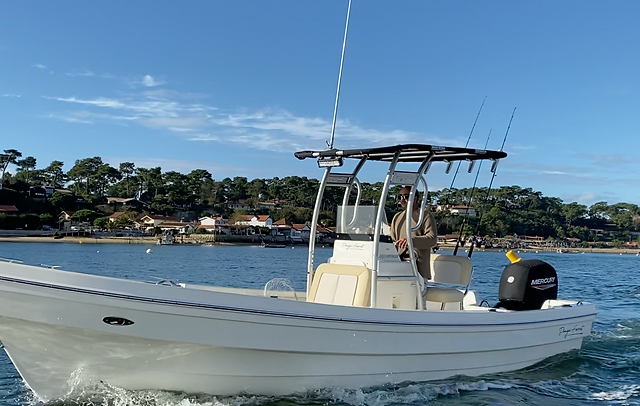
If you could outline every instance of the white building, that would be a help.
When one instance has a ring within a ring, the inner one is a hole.
[[[212,232],[220,234],[231,234],[231,230],[229,226],[228,221],[221,216],[216,216],[212,217],[210,216],[206,216],[199,219],[199,224],[198,228],[207,230],[208,232]]]

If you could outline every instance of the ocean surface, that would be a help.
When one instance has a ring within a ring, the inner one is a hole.
[[[88,398],[64,400],[60,405],[161,406],[363,405],[379,406],[416,405],[640,405],[640,257],[633,254],[617,255],[613,254],[521,253],[522,258],[536,258],[549,262],[559,273],[559,298],[586,300],[596,304],[598,313],[591,336],[585,340],[581,350],[551,358],[524,370],[478,377],[460,377],[434,382],[414,383],[392,388],[376,388],[355,391],[333,388],[289,398],[242,396],[227,398],[206,395],[156,391],[127,391],[120,388],[110,387]],[[297,290],[304,290],[307,252],[305,247],[275,249],[252,246],[155,246],[132,244],[24,243],[1,242],[0,257],[18,259],[30,264],[56,265],[66,270],[147,281],[170,279],[179,282],[213,284],[222,286],[262,288],[266,282],[274,278],[287,278]],[[475,268],[472,286],[479,300],[485,299],[493,305],[497,300],[499,278],[503,268],[509,263],[504,254],[497,252],[474,252],[473,260]],[[0,352],[0,405],[38,405],[4,352]],[[329,247],[316,251],[316,263],[324,261],[332,254]]]

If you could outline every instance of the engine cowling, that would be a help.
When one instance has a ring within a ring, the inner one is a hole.
[[[499,291],[499,303],[494,307],[512,310],[529,310],[540,309],[543,303],[547,300],[553,300],[557,299],[558,284],[558,279],[556,271],[551,265],[543,261],[535,259],[521,260],[513,254],[510,258],[514,257],[518,259],[504,269],[500,280]]]

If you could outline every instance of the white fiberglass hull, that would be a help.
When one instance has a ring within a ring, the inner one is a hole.
[[[161,286],[14,264],[0,264],[0,340],[25,381],[41,399],[48,401],[65,397],[74,386],[100,381],[128,389],[159,389],[229,395],[243,392],[268,395],[284,395],[332,386],[358,388],[382,384],[439,379],[459,374],[475,375],[519,369],[556,354],[579,348],[584,337],[590,334],[595,308],[587,304],[524,312],[489,311],[485,308],[460,312],[435,312],[377,309],[336,306],[184,288]],[[134,324],[112,325],[102,321],[106,317],[125,318]]]

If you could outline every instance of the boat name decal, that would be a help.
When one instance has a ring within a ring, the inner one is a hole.
[[[577,324],[571,327],[567,327],[563,326],[559,328],[559,336],[561,336],[566,339],[568,337],[580,335],[583,335],[585,325],[577,325]]]
[[[107,324],[114,326],[126,326],[134,324],[134,322],[128,319],[121,317],[117,317],[110,316],[102,318],[102,321]]]
[[[364,244],[362,243],[344,243],[343,242],[342,247],[345,251],[353,250],[362,251],[364,248]]]

